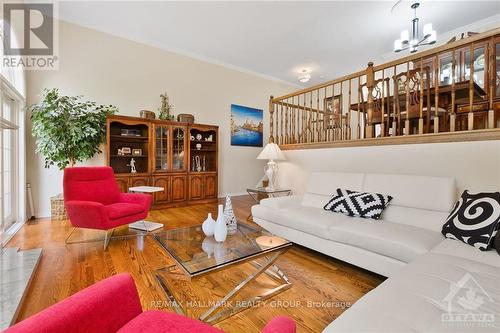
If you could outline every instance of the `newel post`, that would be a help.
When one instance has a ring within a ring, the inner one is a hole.
[[[271,95],[269,99],[269,104],[270,122],[270,130],[269,143],[274,143],[274,135],[273,137],[274,131],[274,111],[273,98],[275,98]]]
[[[367,102],[367,124],[365,124],[366,132],[366,138],[373,138],[373,127],[372,123],[373,115],[374,102],[373,95],[373,91],[375,83],[374,75],[373,62],[369,62],[366,72],[366,86],[368,91]]]

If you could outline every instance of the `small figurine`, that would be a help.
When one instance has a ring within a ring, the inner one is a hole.
[[[128,166],[131,168],[131,171],[129,172],[133,173],[137,173],[136,167],[135,164],[136,162],[133,157],[132,159],[131,157],[130,164],[125,165]]]

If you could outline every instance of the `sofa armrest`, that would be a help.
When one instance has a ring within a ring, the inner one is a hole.
[[[66,210],[71,223],[74,227],[80,227],[85,228],[105,230],[109,229],[109,219],[107,213],[103,204],[97,202],[87,201],[66,201],[65,204]]]
[[[120,193],[119,200],[120,202],[127,203],[132,203],[137,204],[141,206],[147,211],[149,211],[151,207],[153,199],[152,195],[148,194],[134,193]]]
[[[295,333],[296,331],[296,326],[295,322],[291,318],[284,316],[279,316],[274,318],[265,326],[261,332],[262,333]]]
[[[301,205],[302,200],[302,196],[298,195],[293,195],[289,196],[284,196],[272,198],[267,198],[260,201],[260,204],[267,207],[276,209],[280,209],[287,208],[293,206],[297,206]]]
[[[9,333],[26,333],[30,332],[47,333],[82,333],[91,332],[114,333],[131,320],[143,312],[134,281],[129,274],[120,274],[99,282],[40,312],[13,326],[4,332]]]

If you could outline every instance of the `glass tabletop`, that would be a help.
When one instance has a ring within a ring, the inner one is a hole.
[[[260,187],[256,188],[247,188],[247,192],[260,193],[278,193],[291,192],[291,189],[276,188],[271,190],[264,187]]]
[[[221,243],[216,242],[214,238],[205,236],[200,225],[177,229],[163,231],[154,234],[155,239],[177,262],[186,274],[191,277],[203,274],[223,267],[229,265],[265,255],[268,253],[284,249],[292,245],[289,241],[276,237],[270,237],[270,233],[244,224],[239,224],[237,230],[231,234],[228,234],[227,239]]]

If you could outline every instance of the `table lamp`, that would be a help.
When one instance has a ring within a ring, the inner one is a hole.
[[[258,156],[257,159],[264,160],[269,160],[264,170],[267,177],[269,181],[268,187],[265,189],[272,192],[274,189],[276,177],[278,170],[278,166],[275,160],[286,160],[284,155],[277,144],[271,142],[266,145],[262,151]]]

